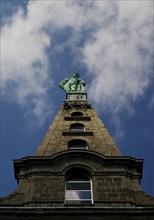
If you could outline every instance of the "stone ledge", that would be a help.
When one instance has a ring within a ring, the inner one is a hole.
[[[63,118],[67,121],[90,121],[91,119],[91,117],[87,116],[68,116]]]
[[[89,131],[79,132],[65,131],[67,132],[63,132],[61,133],[65,136],[93,136],[93,132]]]

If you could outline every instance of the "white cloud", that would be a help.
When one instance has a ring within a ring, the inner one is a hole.
[[[10,87],[9,91],[13,99],[24,105],[29,98],[33,104],[29,111],[34,113],[40,119],[44,113],[47,106],[47,90],[51,81],[52,72],[49,80],[48,65],[48,55],[45,50],[50,47],[51,51],[55,47],[69,47],[75,52],[71,62],[75,60],[85,65],[88,71],[88,76],[92,79],[92,83],[88,87],[90,96],[95,104],[101,106],[114,114],[119,114],[120,110],[127,109],[130,114],[133,110],[132,102],[139,98],[145,91],[151,78],[152,47],[153,29],[153,16],[152,1],[137,1],[132,1],[37,1],[29,1],[26,15],[21,8],[2,28],[1,42],[2,60],[2,91],[4,95],[8,92],[8,84]],[[71,28],[72,32],[67,40],[58,45],[52,45],[52,38],[58,32],[60,33],[67,28]]]
[[[25,107],[27,112],[33,112],[38,119],[40,124],[46,119],[42,117],[41,112],[47,112],[46,106],[46,96],[48,85],[48,59],[45,49],[50,46],[50,39],[48,35],[44,33],[38,28],[34,29],[33,25],[31,25],[31,21],[24,13],[22,9],[19,9],[17,13],[12,17],[12,21],[4,25],[2,29],[1,40],[1,68],[2,72],[1,79],[2,91],[2,95],[6,95],[9,96],[9,99],[13,99],[21,105]]]
[[[151,77],[151,73],[147,67],[151,65],[152,59],[151,60],[152,50],[152,8],[150,8],[151,4],[148,2],[130,1],[132,2],[115,2],[113,7],[117,6],[117,11],[114,17],[114,21],[109,17],[108,25],[103,29],[103,27],[99,28],[93,35],[93,41],[86,42],[82,51],[83,53],[84,62],[87,66],[90,73],[93,77],[93,81],[90,87],[90,95],[94,102],[98,103],[102,102],[105,106],[113,111],[118,112],[123,108],[127,108],[130,99],[134,100],[142,94],[147,86]]]

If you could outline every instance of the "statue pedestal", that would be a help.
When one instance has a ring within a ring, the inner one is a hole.
[[[77,108],[79,108],[88,109],[92,107],[90,102],[87,99],[87,93],[83,92],[69,92],[71,93],[66,93],[66,100],[64,102],[64,109]]]
[[[83,92],[85,93],[78,93],[80,92],[77,93],[73,92],[75,93],[72,92],[70,93],[66,93],[66,101],[87,101],[87,93]]]

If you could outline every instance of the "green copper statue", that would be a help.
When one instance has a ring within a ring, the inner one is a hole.
[[[65,89],[63,90],[67,93],[71,92],[78,93],[86,92],[86,88],[85,87],[86,83],[83,81],[85,80],[79,79],[79,74],[78,72],[74,72],[72,75],[72,77],[68,78],[66,78],[59,84],[60,88]]]

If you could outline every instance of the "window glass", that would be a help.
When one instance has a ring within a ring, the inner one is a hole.
[[[72,200],[70,201],[75,200],[89,200],[91,203],[91,191],[90,190],[88,191],[79,191],[71,190],[67,190],[66,193],[66,200]]]
[[[82,188],[84,190],[90,190],[90,186],[89,182],[81,182],[83,183],[79,182],[67,182],[67,184],[66,189],[69,190],[80,190]]]
[[[83,174],[73,174],[66,178],[65,195],[65,203],[68,204],[91,204],[92,202],[92,194],[91,185],[91,181],[89,177]]]

